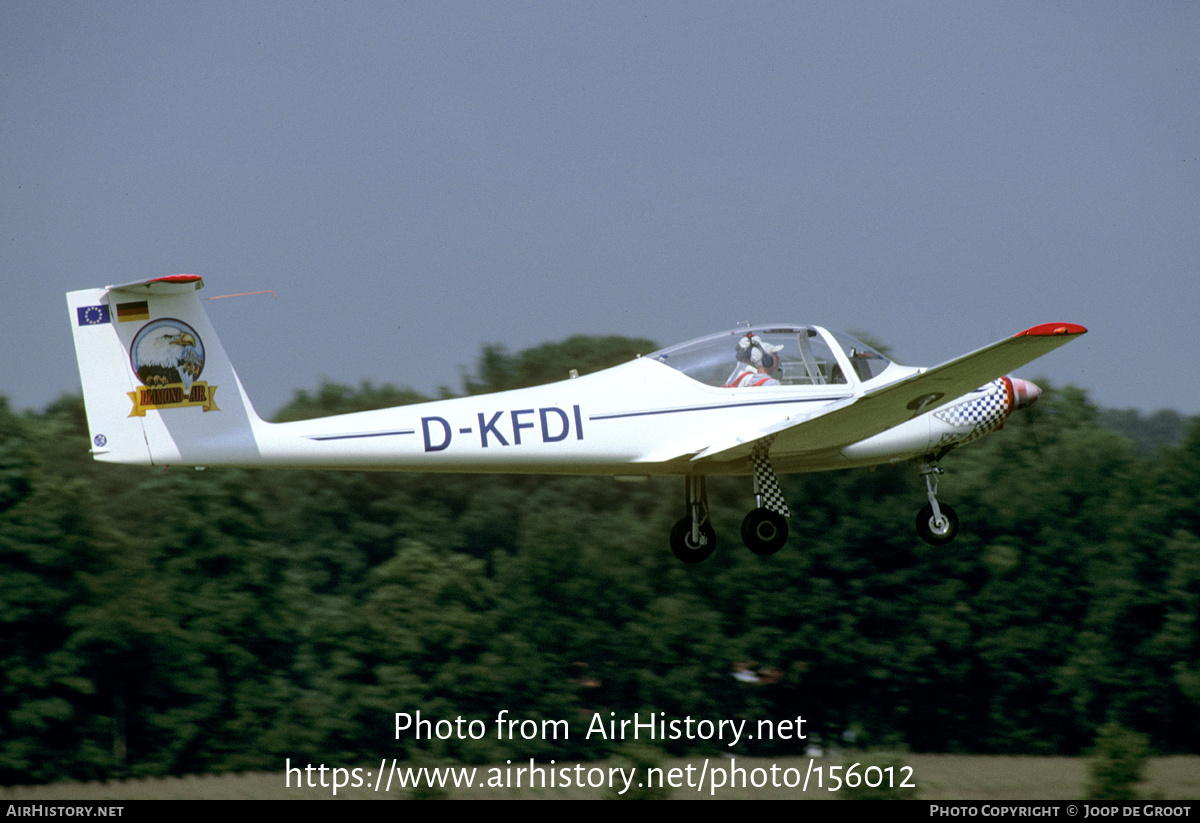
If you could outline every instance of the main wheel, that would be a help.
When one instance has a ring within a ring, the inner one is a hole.
[[[937,546],[944,545],[952,541],[959,531],[959,522],[958,517],[953,508],[944,503],[939,503],[939,507],[942,517],[941,523],[935,518],[932,505],[928,504],[921,509],[916,520],[916,528],[919,535],[925,542]]]
[[[702,562],[712,554],[716,546],[716,538],[714,529],[709,521],[702,523],[699,530],[699,544],[694,544],[692,538],[692,516],[685,516],[678,521],[671,530],[670,537],[671,549],[677,558],[687,563],[693,564]]]
[[[742,537],[746,546],[754,553],[763,556],[771,555],[779,551],[786,542],[788,534],[788,526],[786,518],[782,515],[766,508],[757,508],[748,513],[742,523]]]

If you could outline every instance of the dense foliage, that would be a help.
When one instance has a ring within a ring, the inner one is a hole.
[[[0,783],[154,774],[281,768],[284,760],[350,764],[413,753],[411,740],[394,740],[392,714],[419,710],[427,717],[566,719],[573,724],[570,741],[438,741],[432,756],[473,760],[597,757],[609,744],[582,735],[592,712],[662,712],[679,717],[781,719],[802,715],[826,741],[899,742],[927,751],[1079,753],[1111,722],[1145,735],[1157,751],[1196,751],[1200,694],[1200,426],[1151,458],[1105,428],[1081,392],[1054,389],[1000,432],[946,458],[942,495],[964,518],[961,536],[946,548],[925,546],[911,528],[924,494],[915,470],[906,466],[782,478],[793,512],[790,543],[777,557],[758,558],[741,547],[737,528],[752,499],[745,478],[715,479],[708,486],[721,546],[709,562],[692,568],[676,562],[665,544],[670,524],[681,515],[682,481],[621,485],[609,479],[158,469],[107,466],[91,462],[81,401],[68,397],[38,414],[0,410]],[[560,377],[561,358],[489,348],[468,387],[476,392]],[[293,418],[416,399],[411,392],[365,385],[359,391],[328,385],[281,414]],[[646,342],[605,339],[561,344],[591,354],[593,368]],[[796,753],[799,743],[756,741],[741,753]]]

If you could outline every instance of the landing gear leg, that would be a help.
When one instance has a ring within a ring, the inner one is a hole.
[[[688,513],[675,524],[671,531],[670,542],[672,550],[676,557],[687,563],[699,563],[711,556],[716,546],[715,532],[709,519],[705,477],[701,475],[688,475],[685,479],[686,508]]]
[[[742,524],[742,538],[747,547],[754,553],[764,556],[774,554],[782,548],[787,539],[789,510],[784,497],[779,487],[769,459],[769,442],[753,451],[751,459],[754,468],[753,485],[756,502],[756,508],[747,514]]]
[[[920,473],[925,481],[929,503],[921,509],[916,520],[916,528],[919,535],[925,542],[937,546],[944,545],[952,541],[958,532],[959,526],[958,516],[948,504],[940,504],[936,498],[937,486],[937,475],[943,474],[945,470],[926,461],[921,464]]]

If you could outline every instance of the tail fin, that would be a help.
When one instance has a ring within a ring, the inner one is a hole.
[[[67,296],[92,443],[92,453],[98,461],[163,465],[251,465],[259,457],[255,430],[264,425],[255,413],[211,325],[196,292],[204,284],[198,275],[176,275],[136,283],[71,292]]]

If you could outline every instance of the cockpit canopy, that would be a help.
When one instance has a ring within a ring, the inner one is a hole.
[[[864,343],[846,335],[814,326],[756,326],[715,334],[659,350],[648,357],[678,370],[701,383],[716,387],[727,387],[748,368],[757,367],[766,352],[780,359],[778,369],[771,375],[782,384],[794,386],[831,385],[865,382],[877,377],[892,364],[890,360]]]

